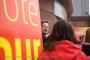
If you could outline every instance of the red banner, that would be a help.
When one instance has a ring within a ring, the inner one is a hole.
[[[39,5],[38,0],[0,0],[0,60],[37,60],[39,54],[42,49],[42,40],[41,35],[42,37],[41,31],[40,18],[39,9]]]

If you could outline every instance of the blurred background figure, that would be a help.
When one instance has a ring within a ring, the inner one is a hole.
[[[90,28],[88,28],[86,32],[86,36],[85,41],[86,43],[90,43]]]
[[[43,42],[44,46],[47,40],[48,35],[49,37],[49,25],[48,21],[44,20],[42,21],[41,21],[42,33]]]
[[[80,43],[81,45],[85,44],[85,35],[81,35],[80,38]]]
[[[86,32],[85,42],[82,47],[83,52],[88,56],[90,56],[90,28],[88,28]]]

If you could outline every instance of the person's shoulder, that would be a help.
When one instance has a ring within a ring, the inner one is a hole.
[[[86,45],[90,46],[90,43],[84,43],[84,45]]]

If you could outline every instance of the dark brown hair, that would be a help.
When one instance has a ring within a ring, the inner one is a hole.
[[[44,23],[48,23],[48,21],[44,20],[42,22],[41,20],[41,25]]]
[[[86,32],[86,36],[85,41],[88,43],[90,43],[90,28],[88,28]]]
[[[53,45],[54,42],[56,42],[64,40],[68,40],[74,43],[77,43],[77,41],[74,35],[73,29],[72,28],[70,24],[66,21],[62,19],[59,19],[58,22],[57,21],[53,27],[53,29],[50,36],[48,38],[47,42],[45,46],[45,49],[49,49],[49,46]]]

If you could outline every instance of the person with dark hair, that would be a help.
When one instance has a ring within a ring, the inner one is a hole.
[[[88,28],[86,32],[86,35],[85,42],[82,46],[82,49],[84,53],[88,56],[90,56],[90,28]]]
[[[85,41],[86,43],[90,43],[90,28],[88,28],[86,32],[86,36]]]
[[[48,33],[49,29],[49,25],[48,21],[44,20],[42,21],[41,22],[42,32],[43,44],[44,46],[47,40],[47,37],[50,35]]]
[[[85,54],[83,53],[81,48],[78,44],[77,40],[74,34],[73,30],[71,26],[68,22],[61,19],[57,22],[56,22],[54,26],[53,25],[53,29],[50,36],[49,35],[48,40],[45,46],[43,51],[40,55],[38,59],[39,60],[86,60],[87,58]]]

